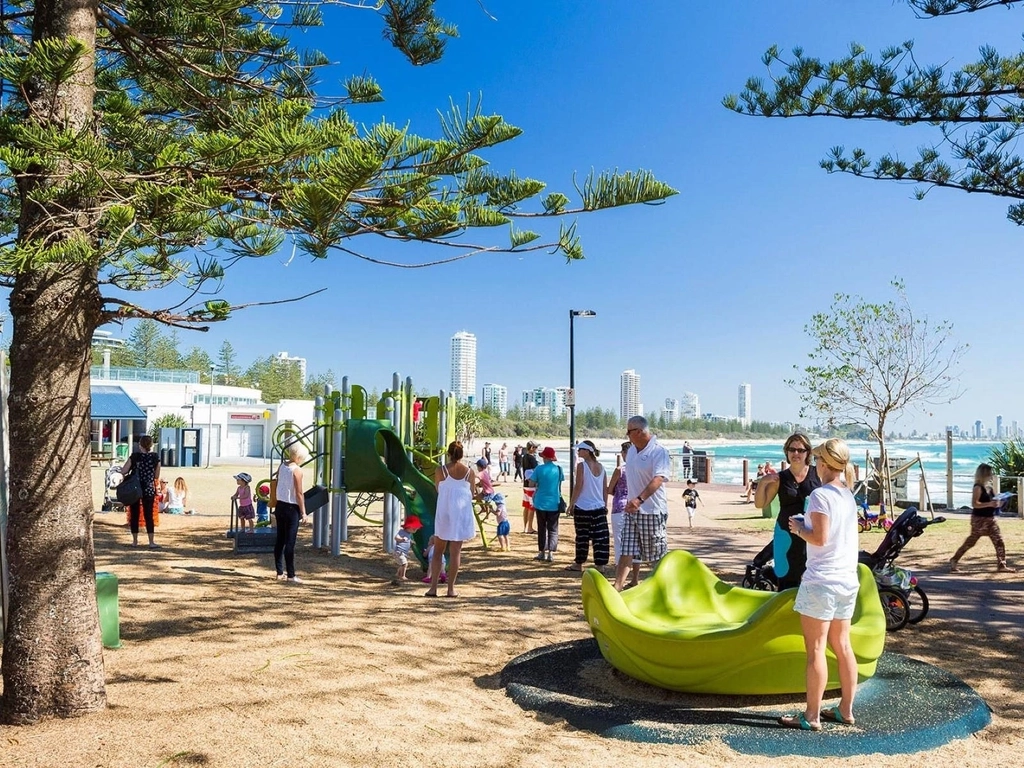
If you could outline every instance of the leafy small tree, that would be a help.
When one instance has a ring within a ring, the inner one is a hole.
[[[469,444],[474,438],[480,434],[480,429],[484,422],[484,414],[469,403],[459,402],[456,407],[455,431],[458,440],[465,445]]]
[[[241,372],[237,363],[237,358],[233,347],[229,341],[225,340],[222,344],[217,355],[217,361],[224,383],[228,385],[236,384]]]
[[[185,428],[189,426],[188,421],[182,416],[178,414],[165,414],[154,419],[150,426],[150,435],[153,439],[155,444],[159,440],[160,430],[163,428]]]
[[[950,322],[934,323],[915,314],[910,305],[903,282],[894,279],[895,299],[884,303],[867,302],[860,297],[838,293],[828,311],[814,314],[805,329],[815,344],[806,366],[793,366],[802,373],[799,379],[786,381],[800,393],[803,404],[801,417],[810,413],[822,415],[829,427],[839,424],[864,425],[879,446],[879,456],[885,456],[885,428],[888,421],[908,408],[952,402],[962,394],[957,375],[958,365],[968,347],[955,342]]]

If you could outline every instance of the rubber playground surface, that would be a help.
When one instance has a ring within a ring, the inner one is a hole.
[[[856,728],[812,734],[777,729],[773,718],[799,709],[800,700],[692,702],[621,678],[594,656],[581,606],[578,574],[562,570],[571,560],[572,522],[563,523],[561,544],[553,565],[532,561],[537,543],[514,524],[510,555],[484,550],[479,539],[466,544],[457,600],[424,600],[422,583],[392,584],[394,561],[382,551],[380,529],[354,525],[341,558],[311,549],[309,527],[302,529],[297,557],[301,586],[276,582],[270,554],[235,554],[225,532],[234,473],[253,465],[180,470],[193,492],[197,515],[163,517],[156,534],[161,550],[134,549],[118,515],[96,515],[97,567],[118,576],[122,648],[105,652],[109,709],[95,716],[0,731],[3,767],[345,766],[492,767],[540,768],[600,764],[650,768],[722,766],[985,767],[1017,765],[1024,748],[1024,574],[995,574],[991,545],[983,541],[963,562],[962,572],[949,574],[943,563],[968,530],[963,518],[911,543],[899,563],[917,572],[933,601],[927,620],[887,637],[886,651],[898,665],[859,690]],[[676,492],[670,512],[670,545],[693,551],[724,580],[738,584],[745,564],[768,538],[752,506],[737,503],[737,489],[700,488],[705,503],[691,531]],[[590,691],[521,684],[549,691],[566,710],[521,707],[505,686],[510,665],[575,647],[578,673],[559,660],[563,678]],[[991,709],[991,723],[973,735],[939,738],[937,694],[953,694],[955,705],[976,719],[981,713],[972,694],[964,683]],[[1024,563],[1024,521],[1001,522],[1012,564]],[[638,733],[667,726],[672,730],[694,729],[683,739],[633,740]],[[515,524],[520,499],[515,485],[504,484]],[[828,748],[808,754],[809,743]]]

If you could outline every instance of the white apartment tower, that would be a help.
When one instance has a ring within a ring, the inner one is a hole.
[[[302,387],[305,387],[307,374],[307,362],[306,358],[289,356],[286,350],[275,355],[276,359],[284,363],[293,364],[297,369],[299,373]]]
[[[680,420],[680,412],[679,401],[675,398],[666,398],[661,414],[666,423],[674,423]]]
[[[698,394],[690,392],[684,392],[682,399],[681,410],[681,418],[699,419],[701,414]]]
[[[751,385],[747,383],[741,383],[738,388],[738,417],[741,424],[745,427],[749,427],[751,423]]]
[[[620,380],[620,418],[624,421],[634,416],[642,415],[640,399],[640,376],[632,368],[621,373]]]
[[[458,402],[467,402],[472,404],[475,400],[476,382],[477,340],[474,334],[464,331],[460,331],[451,338],[451,361],[450,366],[451,374],[450,389]]]
[[[482,407],[488,409],[493,413],[503,418],[507,416],[508,409],[507,394],[508,394],[507,387],[497,384],[484,384],[482,391]]]

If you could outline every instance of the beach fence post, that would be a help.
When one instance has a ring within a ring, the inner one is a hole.
[[[954,504],[953,497],[953,453],[952,430],[946,430],[946,483],[947,509],[953,509]]]
[[[1017,514],[1018,518],[1024,518],[1024,500],[1024,477],[1017,476]]]
[[[749,459],[745,458],[742,461],[742,484],[744,489],[746,489],[748,485],[749,481]]]

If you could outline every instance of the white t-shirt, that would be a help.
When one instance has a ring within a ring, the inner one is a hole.
[[[628,493],[627,501],[639,496],[655,476],[661,476],[666,482],[670,479],[671,463],[669,453],[653,437],[642,451],[637,451],[636,447],[631,445],[626,457],[625,471]],[[654,493],[644,500],[639,510],[639,514],[668,514],[668,507],[666,489],[664,483]]]
[[[828,484],[813,490],[808,500],[805,525],[809,527],[813,525],[812,513],[817,512],[829,517],[829,537],[823,546],[807,545],[807,557],[806,570],[802,578],[802,583],[829,586],[845,591],[858,589],[859,581],[857,572],[859,528],[856,503],[853,494],[846,488]]]

